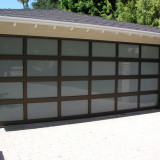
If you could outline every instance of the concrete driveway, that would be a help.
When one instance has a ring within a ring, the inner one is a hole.
[[[157,110],[152,110],[148,111],[144,111],[110,116],[106,116],[95,118],[89,118],[83,119],[44,123],[24,125],[10,126],[0,128],[0,160],[134,160],[160,160],[160,112]]]

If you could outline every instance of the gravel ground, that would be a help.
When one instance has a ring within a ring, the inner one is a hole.
[[[54,122],[43,123],[22,125],[9,126],[0,128],[0,160],[134,160],[132,159],[141,160],[160,160],[160,114],[159,110],[151,110],[147,111],[144,111],[122,114],[92,118]]]

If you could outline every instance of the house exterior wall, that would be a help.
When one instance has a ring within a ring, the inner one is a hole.
[[[0,125],[16,124],[68,119],[73,118],[89,117],[133,111],[155,108],[159,108],[160,90],[160,45],[146,44],[141,42],[133,43],[126,43],[127,37],[119,42],[114,38],[108,41],[103,41],[103,35],[100,40],[94,38],[95,34],[87,33],[82,35],[79,33],[75,34],[70,31],[66,32],[55,31],[49,36],[50,31],[47,30],[42,33],[40,29],[33,29],[33,25],[29,30],[20,27],[18,32],[18,24],[14,31],[13,26],[7,26],[12,28],[5,31],[0,37],[1,44],[0,51]],[[62,36],[68,38],[57,38],[58,34]],[[100,38],[100,33],[97,33],[98,37]],[[146,42],[152,39],[147,38]],[[106,33],[107,40],[109,38]],[[8,37],[5,42],[3,40]],[[9,43],[9,39],[13,40]],[[132,42],[133,36],[130,40]],[[110,42],[114,40],[116,42]],[[39,37],[45,35],[44,37]]]

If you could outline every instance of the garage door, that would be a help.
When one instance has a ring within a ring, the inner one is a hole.
[[[62,39],[27,37],[0,36],[0,125],[45,121],[95,116],[140,110],[154,108],[158,107],[159,95],[159,46],[151,45],[125,43],[84,40]]]

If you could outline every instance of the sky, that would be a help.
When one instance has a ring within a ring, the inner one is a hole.
[[[0,9],[23,9],[23,5],[19,2],[17,1],[19,0],[0,0]],[[31,3],[36,0],[30,0],[29,6],[31,6]]]

